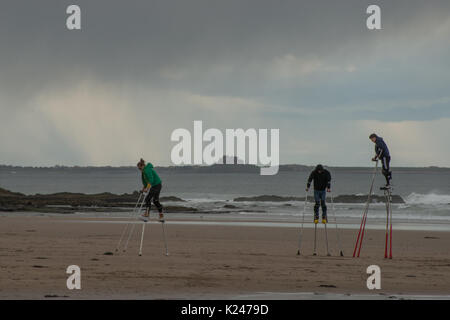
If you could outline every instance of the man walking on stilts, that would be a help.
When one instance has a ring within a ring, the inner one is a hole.
[[[142,193],[148,192],[148,193],[145,199],[146,207],[146,211],[141,217],[142,221],[147,221],[149,217],[150,210],[152,201],[156,207],[159,213],[159,221],[164,222],[163,208],[159,201],[159,196],[161,191],[162,185],[160,178],[155,171],[151,163],[145,164],[145,162],[142,158],[137,165],[138,169],[142,172],[142,180],[143,186]]]
[[[331,191],[330,181],[331,183],[331,175],[329,171],[323,168],[322,164],[318,164],[315,169],[311,173],[308,179],[306,191],[309,191],[310,186],[312,181],[314,181],[314,197],[315,201],[314,212],[314,223],[317,224],[319,219],[319,207],[322,207],[322,223],[326,224],[328,222],[327,215],[326,197],[326,193]]]
[[[376,161],[381,160],[382,164],[382,173],[386,180],[386,185],[379,190],[384,190],[384,194],[386,199],[386,208],[387,218],[386,222],[385,245],[385,258],[389,258],[392,259],[392,218],[391,195],[392,190],[390,182],[392,178],[392,173],[390,170],[390,162],[391,158],[388,147],[382,138],[373,133],[369,137],[370,140],[375,143],[375,157],[372,158],[372,161]]]
[[[374,133],[369,136],[369,138],[374,144],[375,142],[375,155],[372,159],[372,161],[374,161],[381,160],[382,164],[382,173],[384,176],[386,180],[386,188],[390,188],[390,181],[392,178],[392,173],[390,170],[390,161],[391,159],[388,147],[387,146],[382,137],[378,136]]]

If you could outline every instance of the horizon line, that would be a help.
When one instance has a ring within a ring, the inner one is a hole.
[[[43,165],[44,166],[36,165],[22,165],[0,164],[0,167],[30,168],[50,169],[55,168],[135,168],[135,165],[55,165],[51,166]],[[154,168],[197,168],[204,167],[202,168],[210,167],[214,165],[237,166],[262,167],[261,166],[250,164],[223,164],[217,163],[210,165],[155,165]],[[427,166],[393,166],[390,168],[425,168],[446,169],[450,169],[450,167],[441,166],[433,165]],[[339,166],[328,165],[324,164],[325,167],[334,168],[373,168],[373,166],[363,166],[359,165],[351,166]],[[292,163],[288,164],[281,164],[277,167],[296,166],[311,167],[315,167],[316,165],[299,164]]]

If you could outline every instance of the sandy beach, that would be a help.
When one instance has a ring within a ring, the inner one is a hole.
[[[165,257],[161,226],[156,223],[148,223],[146,229],[143,256],[138,256],[138,233],[131,239],[128,252],[111,255],[104,254],[114,251],[124,225],[119,218],[112,223],[107,219],[66,216],[36,217],[17,217],[5,216],[0,218],[0,299],[42,299],[49,298],[80,299],[84,298],[101,299],[229,298],[250,297],[263,293],[271,293],[265,296],[276,298],[278,292],[283,299],[289,299],[289,294],[302,293],[387,296],[392,295],[450,295],[450,233],[434,231],[394,231],[394,260],[384,260],[384,230],[367,230],[360,259],[351,258],[356,235],[356,230],[342,230],[342,240],[345,257],[338,256],[335,231],[331,224],[329,230],[331,257],[326,256],[323,228],[319,230],[319,256],[313,256],[313,229],[305,229],[301,256],[296,255],[298,242],[298,228],[280,227],[259,227],[219,225],[182,225],[168,219],[166,226],[170,255]],[[373,263],[381,267],[381,290],[368,290],[366,286],[366,268]],[[76,264],[81,268],[81,290],[68,290],[66,286],[66,267]]]

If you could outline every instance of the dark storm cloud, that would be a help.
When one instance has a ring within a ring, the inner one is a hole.
[[[142,81],[157,86],[191,87],[198,90],[202,89],[212,93],[226,94],[227,89],[243,96],[247,92],[257,94],[261,84],[254,82],[259,78],[245,72],[249,64],[270,61],[273,57],[290,53],[305,57],[344,58],[353,52],[367,53],[382,35],[368,32],[365,26],[365,8],[374,1],[205,1],[192,0],[168,1],[15,1],[2,2],[0,29],[2,44],[1,67],[3,71],[1,77],[2,85],[13,91],[17,90],[23,93],[48,84],[60,84],[65,79],[72,79],[88,73],[111,82]],[[376,1],[382,8],[384,33],[394,33],[413,25],[432,14],[439,16],[450,8],[449,1]],[[73,3],[80,5],[82,12],[82,32],[65,30],[66,7]],[[160,74],[163,68],[190,72],[190,80],[161,79]],[[217,86],[211,85],[208,70],[219,64],[232,66],[232,73],[216,76]],[[246,91],[241,93],[235,77],[244,78]]]
[[[0,162],[19,163],[33,150],[36,162],[49,163],[125,163],[124,154],[136,153],[143,143],[135,139],[147,125],[144,117],[159,119],[148,128],[155,154],[168,155],[167,138],[174,127],[189,127],[199,115],[213,127],[279,127],[285,138],[301,136],[327,142],[327,131],[315,127],[354,134],[355,130],[371,130],[378,122],[415,120],[427,122],[422,126],[411,125],[423,131],[445,128],[445,119],[450,117],[450,96],[447,89],[450,78],[450,1],[399,0],[395,1],[350,0],[344,1],[202,0],[121,1],[111,0],[69,1],[62,0],[3,0],[0,9],[0,133],[16,135],[24,142],[21,146],[5,140],[0,142],[3,154]],[[313,162],[332,146],[302,144],[293,138],[282,142],[282,162],[299,162],[298,153]],[[366,7],[377,3],[382,9],[382,31],[369,31],[366,27]],[[66,30],[66,7],[71,4],[80,5],[82,12],[82,31]],[[111,136],[119,142],[108,151],[99,149]],[[448,133],[439,129],[436,139],[448,139]],[[335,158],[344,146],[335,143]],[[436,127],[426,121],[444,119]],[[123,137],[117,133],[117,126],[130,136]],[[360,120],[370,121],[362,126]]]

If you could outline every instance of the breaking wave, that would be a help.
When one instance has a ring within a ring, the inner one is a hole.
[[[404,198],[406,204],[413,205],[445,205],[449,204],[450,206],[450,195],[435,194],[433,193],[425,194],[411,193],[411,194]]]

